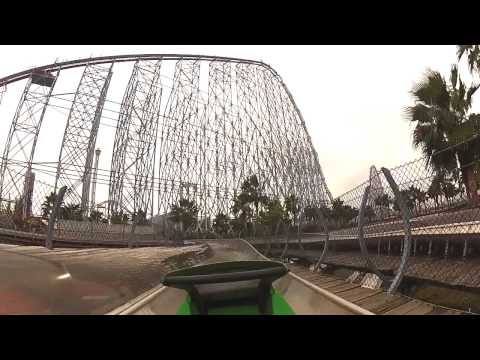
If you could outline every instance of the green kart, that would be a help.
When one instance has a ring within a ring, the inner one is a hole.
[[[167,274],[162,282],[166,286],[187,291],[183,302],[179,305],[176,314],[181,315],[293,315],[294,311],[284,298],[272,285],[274,281],[285,276],[289,270],[283,263],[271,261],[236,261],[203,265],[175,271]]]

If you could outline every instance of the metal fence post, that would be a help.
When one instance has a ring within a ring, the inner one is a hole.
[[[358,220],[358,239],[361,251],[361,252],[370,271],[372,272],[385,282],[385,277],[372,261],[368,252],[367,246],[365,242],[364,233],[365,211],[366,205],[370,192],[371,188],[369,184],[365,189],[359,211]]]
[[[392,176],[390,172],[387,168],[382,167],[381,170],[383,173],[392,190],[398,205],[403,221],[404,228],[405,234],[405,238],[403,242],[403,249],[401,261],[397,272],[387,292],[389,294],[393,294],[397,289],[401,282],[403,278],[409,256],[411,249],[411,222],[410,224],[411,215],[404,198],[400,192],[398,186]]]
[[[51,213],[49,217],[48,225],[48,229],[45,247],[51,250],[53,249],[53,236],[54,226],[57,219],[60,207],[63,201],[64,196],[68,187],[64,186],[59,190],[55,199],[55,203]]]

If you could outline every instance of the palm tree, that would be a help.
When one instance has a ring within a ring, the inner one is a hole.
[[[408,190],[411,198],[414,203],[414,209],[415,207],[417,213],[419,213],[421,208],[421,204],[426,200],[426,193],[420,190],[419,188],[412,185],[413,186],[410,186]]]
[[[253,226],[253,233],[255,234],[256,229],[255,224],[256,219],[258,219],[260,214],[260,208],[266,206],[269,200],[268,197],[262,194],[261,187],[257,176],[255,174],[246,178],[241,185],[241,193],[234,198],[234,203],[231,210],[235,218],[232,224],[235,229],[244,229],[239,231],[247,235],[249,225]]]
[[[388,217],[390,213],[390,205],[392,204],[392,200],[388,194],[378,195],[374,200],[374,204],[376,207],[378,215],[380,219],[384,219]]]
[[[466,55],[469,68],[470,72],[472,73],[476,71],[480,74],[480,45],[457,45],[457,55],[459,62],[465,53]]]
[[[427,192],[419,189],[417,193],[416,192],[416,197],[418,204],[418,210],[420,213],[422,209],[422,205],[424,205],[427,200]]]
[[[435,208],[436,209],[437,209],[439,205],[438,198],[442,195],[443,191],[442,187],[443,179],[443,175],[444,174],[440,173],[435,175],[427,191],[427,194],[429,198],[434,200]]]
[[[46,220],[48,219],[55,203],[56,199],[56,194],[53,192],[50,193],[50,194],[46,196],[45,200],[42,204],[42,218]]]
[[[459,191],[451,181],[444,181],[442,184],[442,189],[448,204],[451,205],[451,199],[453,199],[459,192]]]
[[[472,97],[480,86],[475,84],[467,88],[459,76],[457,66],[453,65],[451,70],[450,79],[448,84],[439,72],[428,70],[424,79],[415,85],[411,92],[415,101],[415,105],[407,108],[406,113],[408,120],[417,124],[413,132],[413,147],[420,148],[427,160],[426,166],[432,166],[436,173],[443,171],[451,173],[457,168],[459,163],[467,190],[468,197],[474,202],[478,201],[476,178],[474,170],[474,161],[479,155],[479,139],[472,138],[476,128],[480,126],[480,114],[469,113],[472,105]]]

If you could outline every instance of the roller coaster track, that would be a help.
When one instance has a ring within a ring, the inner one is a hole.
[[[273,68],[263,62],[229,57],[223,57],[199,55],[158,54],[132,54],[130,55],[123,55],[107,56],[86,58],[62,62],[58,62],[51,64],[33,68],[4,77],[0,79],[0,88],[14,82],[26,79],[33,73],[42,72],[49,72],[74,68],[81,67],[91,64],[101,64],[125,62],[132,62],[140,60],[187,60],[226,61],[234,63],[242,63],[259,65],[267,68],[276,75],[278,75]]]

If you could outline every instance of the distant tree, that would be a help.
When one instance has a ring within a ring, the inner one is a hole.
[[[442,184],[442,188],[443,194],[444,194],[448,204],[451,204],[451,200],[459,193],[459,191],[455,185],[450,181],[444,181]]]
[[[317,220],[318,216],[318,213],[317,213],[320,209],[314,206],[306,206],[304,209],[304,216],[306,221],[313,221]]]
[[[419,190],[416,194],[416,199],[418,203],[418,211],[421,212],[422,207],[422,205],[423,207],[427,200],[427,192],[425,191]]]
[[[430,199],[433,199],[435,205],[435,209],[437,209],[439,205],[439,200],[438,202],[439,197],[443,194],[442,185],[444,177],[442,173],[439,173],[434,176],[430,185],[427,191],[427,194]]]
[[[375,205],[383,207],[390,208],[392,201],[388,194],[384,194],[382,195],[377,197],[374,201]]]
[[[60,209],[60,214],[59,218],[65,220],[74,220],[78,221],[82,220],[82,214],[80,206],[80,204],[73,204],[69,203],[71,204],[63,205]]]
[[[187,231],[191,226],[197,222],[198,208],[193,201],[183,198],[179,200],[178,204],[172,204],[171,207],[170,218],[173,222],[181,224],[183,231]]]
[[[418,211],[419,213],[419,207],[420,201],[419,203],[419,198],[421,191],[421,190],[413,185],[408,188],[409,195],[411,199],[413,202],[413,207],[417,213]]]
[[[358,216],[359,210],[354,207],[350,205],[346,205],[343,201],[339,199],[335,199],[332,203],[332,207],[331,216],[335,223],[339,227],[344,226],[350,223]]]
[[[93,222],[97,222],[97,223],[102,221],[103,219],[103,213],[99,211],[95,210],[91,211],[89,219],[89,220]]]
[[[218,213],[215,217],[213,224],[213,228],[216,233],[222,235],[227,235],[229,231],[230,226],[229,225],[230,220],[228,216],[226,214],[222,213]]]
[[[135,214],[134,215],[134,219],[136,216],[136,224],[139,225],[150,225],[150,221],[147,219],[146,212],[142,210],[137,210],[139,211]]]
[[[261,208],[268,202],[268,198],[261,192],[261,187],[257,175],[252,175],[243,181],[241,188],[241,192],[234,198],[234,202],[231,210],[234,217],[234,221],[232,224],[235,230],[245,235],[251,231],[248,229],[255,231],[255,222],[259,217]]]
[[[121,210],[119,213],[115,212],[111,215],[110,220],[111,223],[114,224],[127,224],[129,219],[128,216],[128,214],[124,214]]]
[[[286,197],[284,201],[284,207],[286,214],[286,219],[288,223],[288,225],[294,225],[297,218],[297,214],[298,214],[300,209],[299,204],[299,202],[295,195],[291,195]]]
[[[261,223],[270,227],[273,233],[275,233],[275,229],[279,223],[286,220],[287,216],[287,212],[282,204],[279,199],[272,199],[267,202],[265,211],[262,211],[260,218]]]
[[[42,218],[46,220],[48,220],[51,212],[55,203],[56,199],[56,194],[53,192],[50,193],[50,194],[46,196],[45,200],[42,204]]]
[[[370,223],[376,216],[376,215],[373,208],[369,205],[368,204],[365,208],[365,211],[364,215],[368,220]]]

